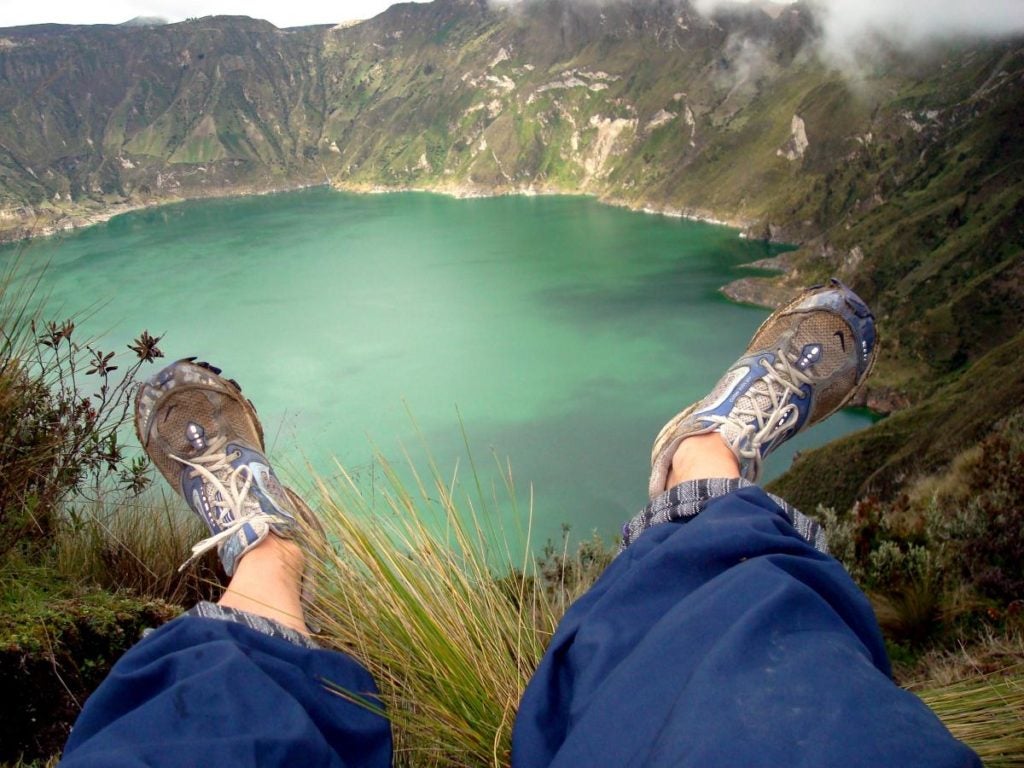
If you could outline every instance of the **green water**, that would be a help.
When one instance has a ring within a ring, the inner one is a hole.
[[[169,360],[193,354],[215,362],[242,383],[264,420],[272,457],[294,467],[307,458],[321,473],[332,474],[334,458],[351,470],[368,476],[373,444],[398,461],[404,444],[416,458],[423,455],[410,412],[441,470],[448,474],[458,461],[467,477],[459,414],[487,486],[497,481],[492,454],[510,462],[524,513],[533,484],[535,538],[557,536],[564,521],[581,537],[595,529],[609,538],[644,501],[651,439],[667,418],[706,392],[738,354],[767,311],[727,303],[716,290],[741,273],[736,266],[767,254],[765,246],[742,241],[729,229],[615,209],[584,198],[557,197],[462,200],[417,193],[359,196],[312,190],[266,197],[192,202],[129,214],[61,239],[34,241],[22,254],[29,273],[50,264],[42,279],[52,317],[91,310],[82,327],[120,348],[142,329],[166,336],[161,346]],[[824,442],[869,423],[865,414],[843,412],[794,441],[768,464],[775,474],[787,467],[792,450]]]

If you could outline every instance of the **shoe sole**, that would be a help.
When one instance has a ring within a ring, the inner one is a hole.
[[[167,463],[157,459],[153,454],[157,449],[150,446],[156,418],[166,404],[168,398],[188,389],[207,389],[225,397],[242,410],[242,414],[258,438],[258,445],[252,446],[265,453],[263,428],[254,406],[242,393],[240,385],[236,381],[220,376],[220,369],[192,357],[178,360],[165,367],[139,386],[134,403],[134,416],[133,423],[136,435],[143,449],[175,490],[179,490],[176,481],[160,464]]]

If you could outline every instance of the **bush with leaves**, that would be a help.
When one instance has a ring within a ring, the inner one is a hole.
[[[858,501],[846,515],[831,509],[819,508],[828,531],[830,548],[872,598],[881,623],[891,639],[918,648],[949,638],[963,639],[963,635],[987,631],[1024,613],[1024,408],[1008,416],[993,434],[962,454],[940,474],[921,477],[907,485],[907,492],[888,502],[872,497]]]
[[[3,317],[4,355],[0,365],[0,524],[0,553],[44,542],[50,538],[65,501],[72,497],[91,498],[103,490],[119,489],[138,494],[149,482],[145,457],[127,455],[119,434],[131,416],[132,395],[140,367],[162,356],[157,339],[145,331],[129,346],[132,361],[123,368],[116,354],[76,340],[74,321],[40,323],[22,313]]]

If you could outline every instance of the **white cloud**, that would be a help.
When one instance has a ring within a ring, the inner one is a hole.
[[[870,51],[874,42],[880,39],[900,48],[911,49],[933,42],[974,37],[1004,37],[1024,33],[1024,0],[895,0],[807,0],[823,30],[823,47],[826,54],[841,61],[850,61]],[[735,0],[694,0],[695,8],[708,15],[719,8],[736,4]]]
[[[344,0],[340,2],[325,2],[321,0],[292,0],[286,3],[279,0],[105,0],[101,3],[78,0],[49,0],[43,3],[32,3],[21,0],[0,0],[0,27],[45,23],[92,24],[117,24],[138,16],[156,16],[175,22],[191,17],[200,17],[210,15],[244,15],[267,20],[279,27],[335,23],[355,19],[371,18],[399,0]]]

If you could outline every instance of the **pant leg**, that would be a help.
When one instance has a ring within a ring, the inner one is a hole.
[[[357,694],[375,695],[376,687],[368,672],[346,654],[317,648],[274,622],[238,612],[245,620],[229,615],[217,619],[185,614],[142,640],[117,662],[108,677],[87,701],[67,743],[61,765],[68,768],[146,766],[359,766],[383,768],[391,764],[391,735],[388,720],[325,689],[324,682]]]
[[[838,562],[812,545],[817,533],[800,520],[801,536],[788,513],[761,490],[751,485],[665,514],[668,496],[654,502],[634,526],[632,543],[617,557],[594,586],[566,614],[522,700],[513,734],[512,766],[729,766],[979,766],[975,753],[956,741],[920,700],[895,686],[879,629],[869,603]]]

